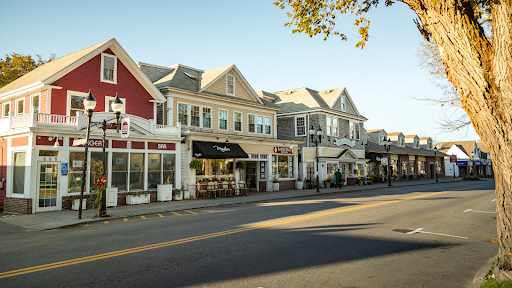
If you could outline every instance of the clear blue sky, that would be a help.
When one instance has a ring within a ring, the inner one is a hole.
[[[0,24],[4,27],[0,44],[0,56],[13,52],[32,55],[39,54],[46,58],[53,54],[59,57],[112,38],[116,38],[133,60],[166,66],[178,63],[206,70],[231,64],[235,64],[256,91],[263,90],[271,92],[303,87],[319,90],[346,87],[361,114],[369,119],[365,125],[367,129],[383,128],[387,131],[431,137],[438,141],[472,140],[480,138],[472,128],[453,133],[440,133],[439,126],[434,120],[440,117],[444,108],[439,105],[410,99],[409,97],[438,96],[441,92],[432,85],[429,75],[418,66],[417,53],[421,37],[413,22],[416,15],[400,2],[390,7],[380,6],[367,15],[371,23],[369,44],[364,50],[353,48],[359,39],[356,30],[353,26],[354,16],[343,16],[338,26],[349,36],[348,42],[333,38],[323,41],[322,37],[310,38],[304,35],[292,34],[290,29],[283,25],[288,19],[285,12],[272,5],[273,0],[246,0],[128,1],[25,1],[4,1],[0,12]]]

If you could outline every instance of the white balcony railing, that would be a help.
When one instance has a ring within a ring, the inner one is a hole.
[[[6,132],[14,129],[34,127],[59,128],[70,128],[79,130],[83,128],[87,125],[87,116],[80,112],[77,116],[71,116],[33,112],[32,113],[18,116],[12,116],[8,118],[0,119],[0,132]],[[156,135],[177,137],[181,137],[181,127],[179,122],[177,126],[171,126],[155,124],[154,120],[149,120],[133,115],[123,115],[123,117],[127,117],[131,119],[131,124],[136,128],[138,128]],[[104,119],[108,120],[113,119],[113,113],[105,112],[95,112],[93,118],[93,122],[100,122]]]

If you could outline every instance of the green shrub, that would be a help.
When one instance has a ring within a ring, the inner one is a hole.
[[[480,178],[476,176],[465,176],[464,175],[463,180],[472,180],[472,181],[476,180],[480,180]]]

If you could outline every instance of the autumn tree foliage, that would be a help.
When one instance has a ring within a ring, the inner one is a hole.
[[[11,53],[10,55],[6,55],[4,59],[0,59],[0,88],[12,82],[27,73],[44,64],[54,60],[55,56],[54,54],[47,60],[42,59],[41,55],[36,55],[36,59],[29,55],[25,55],[16,53]]]
[[[443,72],[458,92],[460,106],[467,114],[474,128],[486,145],[492,156],[496,187],[497,229],[499,241],[499,255],[495,273],[498,278],[512,283],[512,116],[512,0],[400,0],[416,13],[417,19],[410,25],[415,25],[425,40],[435,45],[444,67]],[[311,37],[322,34],[325,40],[332,35],[344,40],[348,38],[336,28],[336,20],[341,15],[350,13],[357,16],[354,23],[362,39],[355,46],[362,48],[368,43],[370,22],[365,16],[368,11],[379,4],[390,6],[395,2],[388,0],[276,0],[275,5],[283,9],[287,8],[289,20],[285,25],[293,28],[292,33],[304,33]]]

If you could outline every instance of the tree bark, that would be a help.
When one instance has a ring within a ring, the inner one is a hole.
[[[493,1],[492,43],[486,36],[482,28],[474,17],[469,1],[459,0],[436,1],[428,0],[402,0],[415,11],[421,21],[419,27],[425,37],[436,43],[447,71],[447,76],[461,95],[461,106],[468,114],[476,131],[485,144],[492,156],[496,187],[497,229],[499,241],[499,256],[495,271],[498,279],[512,282],[512,214],[512,136],[512,83],[511,79],[512,67],[512,39],[511,35],[512,17],[511,1]]]

